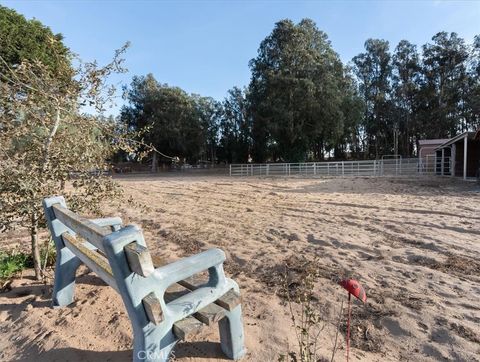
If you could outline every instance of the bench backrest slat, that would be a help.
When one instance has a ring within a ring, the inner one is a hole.
[[[83,238],[95,246],[103,252],[105,251],[103,245],[102,241],[103,237],[111,233],[107,230],[94,223],[88,219],[81,216],[58,204],[52,206],[56,217],[60,221],[69,228],[73,230]]]
[[[83,242],[77,239],[69,233],[67,231],[61,235],[65,244],[69,249],[73,251],[76,256],[87,266],[93,271],[102,279],[113,288],[118,291],[117,285],[110,266],[108,260],[103,256],[94,250],[89,249]]]

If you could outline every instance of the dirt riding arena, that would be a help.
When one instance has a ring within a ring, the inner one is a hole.
[[[224,269],[240,284],[243,297],[245,333],[248,352],[245,361],[277,361],[280,354],[295,346],[295,335],[285,301],[279,293],[281,274],[285,264],[301,272],[303,258],[317,261],[320,276],[315,287],[319,306],[325,314],[325,328],[322,332],[320,354],[329,361],[336,331],[332,323],[347,293],[333,282],[336,277],[353,276],[364,285],[368,297],[366,306],[355,303],[353,310],[352,349],[353,361],[428,361],[437,360],[478,361],[480,353],[480,192],[477,185],[444,178],[350,178],[312,179],[290,178],[231,178],[222,176],[172,177],[128,177],[118,179],[127,194],[148,207],[146,211],[130,206],[110,208],[104,213],[121,216],[126,222],[140,224],[145,230],[147,244],[161,257],[172,260],[212,247],[219,247],[226,251],[228,259]],[[13,283],[11,291],[0,294],[0,361],[130,361],[132,337],[129,322],[119,296],[84,268],[78,280],[76,301],[70,308],[50,309],[51,287],[34,283],[29,272]],[[207,329],[193,341],[180,343],[174,351],[178,361],[218,361],[224,359],[217,344],[218,334],[214,326]],[[345,361],[345,339],[340,335],[335,361]]]

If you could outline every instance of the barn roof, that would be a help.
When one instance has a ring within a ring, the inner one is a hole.
[[[452,138],[443,143],[435,149],[438,150],[451,145],[457,142],[466,137],[472,139],[476,138],[475,137],[475,132],[473,132],[467,131]]]
[[[418,145],[421,146],[438,146],[450,140],[447,138],[438,138],[440,139],[426,140],[418,140]]]
[[[433,145],[433,146],[440,145],[448,141],[450,139],[425,139],[423,140],[418,140],[418,142],[420,146]]]

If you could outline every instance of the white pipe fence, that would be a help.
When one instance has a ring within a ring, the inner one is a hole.
[[[432,161],[426,161],[416,158],[384,158],[380,160],[344,161],[322,162],[294,163],[276,163],[254,164],[230,164],[229,171],[230,176],[288,176],[292,175],[311,176],[381,176],[412,175],[434,173],[438,173],[438,164],[437,160]],[[447,167],[444,165],[442,174],[448,174],[444,171],[451,169],[450,165]]]

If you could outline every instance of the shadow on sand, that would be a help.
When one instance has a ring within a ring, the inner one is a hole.
[[[22,351],[20,356],[14,361],[23,362],[62,362],[66,361],[73,362],[95,362],[100,361],[105,362],[109,361],[116,362],[132,362],[133,350],[115,351],[92,351],[75,348],[59,348],[46,351],[38,351],[34,346],[33,348]],[[197,357],[206,358],[213,358],[223,360],[227,360],[221,349],[219,343],[211,342],[201,342],[189,342],[179,343],[176,347],[171,357],[177,358],[193,358]]]

